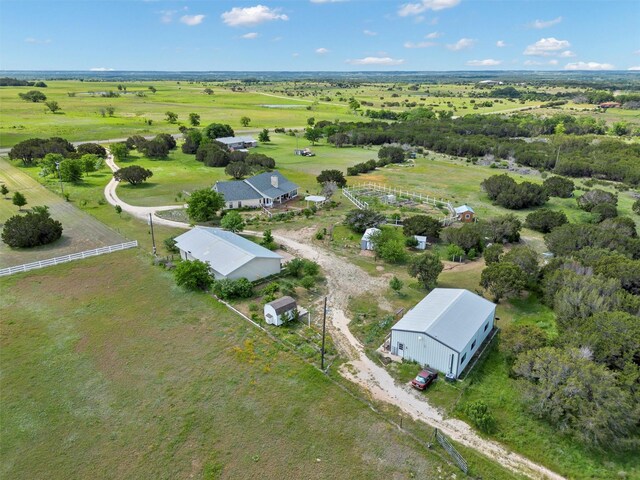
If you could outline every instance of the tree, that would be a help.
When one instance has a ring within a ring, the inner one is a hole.
[[[497,243],[489,246],[484,249],[483,256],[485,260],[486,265],[488,265],[499,262],[500,258],[504,251],[503,245]]]
[[[26,205],[27,203],[26,197],[20,192],[16,191],[13,196],[12,201],[13,205],[17,206],[19,210],[20,212],[22,208],[22,207]]]
[[[32,90],[25,93],[19,93],[19,97],[25,101],[37,103],[38,102],[43,102],[47,99],[46,95],[39,91],[35,90]]]
[[[640,412],[634,405],[631,393],[617,385],[615,375],[604,367],[593,362],[580,350],[571,348],[563,350],[556,348],[546,347],[523,353],[515,364],[514,372],[524,380],[521,384],[529,410],[535,415],[544,418],[559,431],[570,435],[589,447],[598,448],[624,447],[638,423]]]
[[[196,113],[190,113],[189,116],[189,121],[191,126],[196,127],[200,125],[200,115]]]
[[[122,161],[127,159],[129,155],[129,150],[124,142],[119,142],[110,145],[110,150],[116,161]]]
[[[408,269],[410,275],[418,279],[422,286],[427,289],[432,289],[436,287],[438,277],[444,267],[444,266],[437,256],[429,252],[425,252],[425,253],[414,258],[410,263]]]
[[[147,141],[138,146],[138,150],[142,153],[147,157],[151,159],[166,158],[168,155],[170,150],[167,144],[164,141],[156,139],[151,140]]]
[[[502,256],[501,261],[513,263],[521,269],[526,276],[527,280],[530,285],[534,285],[537,281],[540,270],[538,253],[530,247],[525,245],[517,245]]]
[[[157,89],[153,86],[149,86],[148,89],[149,90],[153,93],[155,94],[157,91]]]
[[[631,132],[631,128],[627,122],[620,121],[614,123],[611,128],[611,133],[616,136],[623,136],[627,135]]]
[[[115,107],[111,106],[107,106],[105,110],[106,110],[106,112],[109,117],[113,117],[113,116],[115,112]]]
[[[104,159],[107,155],[106,149],[100,145],[95,143],[86,143],[79,145],[76,149],[77,153],[81,155],[92,154]]]
[[[258,140],[263,143],[270,142],[269,130],[265,128],[260,132],[258,136]]]
[[[632,208],[633,212],[639,215],[640,215],[640,198],[637,198],[632,205]]]
[[[153,176],[153,172],[138,165],[133,165],[121,168],[113,173],[114,178],[119,181],[123,180],[128,182],[132,185],[136,185],[146,181],[149,178]]]
[[[175,138],[171,135],[167,133],[160,133],[154,137],[153,141],[163,143],[168,150],[172,150],[177,147],[177,143]],[[143,146],[144,144],[147,142],[143,142]]]
[[[569,222],[563,211],[554,211],[546,208],[542,208],[531,213],[526,217],[525,224],[530,229],[543,233],[548,233],[554,228]]]
[[[29,212],[24,215],[16,215],[8,219],[5,223],[3,228],[1,237],[4,243],[13,248],[28,248],[48,244],[60,238],[63,230],[61,223],[51,218],[47,206],[33,207],[34,212]]]
[[[271,250],[275,249],[277,245],[276,244],[274,238],[270,229],[266,229],[263,234],[262,240],[260,243],[261,245],[270,250]]]
[[[173,124],[174,124],[177,122],[178,118],[178,114],[174,112],[170,111],[167,111],[165,114],[166,118],[168,123]]]
[[[177,285],[193,291],[202,290],[206,291],[210,288],[214,281],[210,271],[209,265],[199,260],[184,260],[177,265],[175,271],[175,277]]]
[[[187,213],[191,221],[196,222],[205,222],[211,220],[216,217],[216,212],[223,208],[224,204],[224,200],[223,196],[208,188],[203,189],[192,192],[187,201]]]
[[[519,355],[528,351],[545,347],[549,342],[547,333],[536,325],[528,324],[511,324],[500,330],[500,340],[499,347],[509,365],[513,366]]]
[[[225,168],[225,173],[235,179],[241,179],[251,173],[251,168],[244,162],[230,162]]]
[[[414,236],[412,235],[426,236],[431,239],[435,239],[439,238],[440,232],[443,229],[441,223],[436,219],[427,215],[415,215],[403,221],[403,231],[406,236]]]
[[[518,184],[510,177],[506,174],[501,175],[494,175],[484,180],[481,185],[491,200],[500,205],[506,208],[513,209],[520,209],[543,205],[548,200],[549,196],[543,187],[526,181]]]
[[[65,157],[72,156],[76,151],[74,146],[65,139],[56,137],[46,139],[34,138],[17,143],[9,152],[9,158],[13,160],[18,159],[22,160],[25,166],[31,166],[38,159],[43,158],[46,154],[51,153],[61,154]]]
[[[350,142],[350,136],[344,133],[338,132],[331,135],[328,135],[327,138],[328,142],[334,144],[336,148],[340,148],[344,145]]]
[[[353,97],[349,99],[349,108],[354,112],[355,112],[360,109],[361,106],[360,103]]]
[[[57,111],[61,109],[57,101],[52,100],[50,101],[45,102],[46,107],[53,113],[55,114]]]
[[[6,185],[7,184],[2,184],[0,187],[0,194],[2,194],[5,199],[8,198],[6,197],[9,192],[10,191]]]
[[[522,223],[514,214],[508,214],[498,217],[491,218],[484,223],[486,237],[488,237],[489,241],[494,243],[499,242],[507,242],[514,243],[520,241],[520,231],[522,227]]]
[[[401,290],[403,287],[403,282],[395,276],[393,276],[389,283],[390,288],[399,295]]]
[[[60,177],[63,182],[67,182],[76,183],[81,181],[83,176],[84,170],[84,165],[80,160],[76,159],[66,159],[59,163],[59,171]]]
[[[211,95],[215,92],[212,89],[207,87],[207,88],[204,89],[203,92],[204,93],[208,95]]]
[[[404,238],[403,234],[398,230],[393,227],[383,227],[380,232],[377,232],[371,236],[371,240],[375,252],[378,257],[390,263],[401,263],[405,261],[407,257]]]
[[[212,167],[226,167],[230,162],[229,153],[221,148],[220,146],[215,143],[201,143],[196,153],[196,160],[202,162],[206,165]]]
[[[185,140],[181,148],[182,152],[186,154],[196,154],[197,151],[202,141],[202,134],[199,129],[192,128],[184,131],[183,134]]]
[[[501,261],[502,262],[492,264],[488,266],[482,271],[480,284],[493,295],[495,303],[498,303],[503,297],[515,295],[519,294],[524,288],[526,279],[524,272],[515,264]]]
[[[309,127],[313,127],[315,124],[315,119],[314,117],[311,117],[307,118],[307,124]]]
[[[581,196],[576,198],[579,208],[586,211],[591,212],[596,205],[606,204],[617,205],[618,198],[615,194],[599,189],[594,189],[587,192]]]
[[[543,187],[549,196],[552,197],[568,198],[572,196],[575,188],[574,182],[570,180],[560,176],[553,176],[544,180]]]
[[[240,120],[241,125],[244,127],[250,126],[249,125],[251,121],[251,119],[250,118],[246,116],[242,116]]]
[[[608,219],[614,218],[618,216],[618,212],[617,208],[614,204],[610,203],[604,203],[602,204],[596,205],[592,208],[591,212],[593,216],[593,220],[596,224]]]
[[[481,431],[485,433],[493,433],[496,427],[495,420],[488,407],[481,399],[473,402],[466,404],[464,408],[465,413],[476,427]]]
[[[386,221],[384,215],[369,209],[362,210],[358,209],[354,209],[347,213],[344,223],[357,233],[364,233],[369,228],[373,228],[379,226]]]
[[[391,163],[400,163],[404,162],[405,158],[405,154],[404,150],[400,147],[390,146],[383,146],[378,152],[378,158],[383,161],[384,164]]]
[[[321,130],[309,127],[307,127],[304,134],[304,138],[311,142],[313,146],[322,136],[322,134]]]
[[[480,224],[474,223],[466,223],[459,227],[449,227],[442,230],[441,237],[444,242],[457,245],[467,252],[473,248],[477,251],[482,251],[484,244],[484,235],[483,228]]]
[[[234,233],[240,232],[245,228],[245,224],[241,215],[236,211],[230,211],[223,216],[221,222],[221,226],[226,229]]]
[[[315,178],[319,184],[323,184],[327,182],[334,182],[338,187],[342,188],[346,186],[347,182],[345,178],[343,173],[339,170],[324,170]]]
[[[216,123],[212,123],[207,126],[203,129],[203,136],[213,140],[217,138],[227,137],[231,137],[235,136],[233,129],[229,125]]]
[[[96,155],[92,154],[84,154],[80,159],[80,163],[85,174],[89,174],[98,170],[98,169],[102,164],[102,159]]]
[[[453,244],[451,244],[447,246],[446,253],[446,258],[451,261],[455,261],[457,260],[461,261],[463,256],[465,255],[465,251],[457,245]]]

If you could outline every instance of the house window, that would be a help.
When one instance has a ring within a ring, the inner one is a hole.
[[[233,202],[229,202],[228,207],[228,208],[232,209],[230,208],[233,208]]]
[[[476,340],[474,340],[471,346],[471,350],[472,350],[474,349],[476,344]]]
[[[469,219],[470,218],[470,214],[465,214],[465,219]]]
[[[404,344],[402,343],[398,343],[398,350],[404,350]]]
[[[460,364],[463,364],[466,358],[466,353],[461,357]]]
[[[485,333],[488,327],[488,322],[487,324],[485,324],[484,329]]]
[[[242,207],[242,202],[240,201],[238,201],[238,208]]]

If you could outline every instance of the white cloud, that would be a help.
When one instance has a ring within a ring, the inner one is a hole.
[[[321,4],[326,3],[340,3],[349,0],[310,0],[311,3]]]
[[[114,69],[113,68],[101,67],[92,67],[94,68],[90,68],[89,71],[96,72],[101,72],[114,71]]]
[[[363,30],[363,34],[369,36],[376,36],[377,34],[377,32],[372,31],[368,30],[364,29],[366,30]]]
[[[50,39],[37,39],[32,37],[28,37],[24,39],[26,43],[35,44],[49,44],[53,41]]]
[[[633,52],[635,55],[640,55],[640,49],[637,50]]]
[[[317,48],[315,51],[315,53],[322,55],[329,53],[329,50],[327,48],[321,47],[322,48]]]
[[[640,66],[633,66],[627,69],[630,71],[640,71]]]
[[[434,39],[438,38],[442,36],[442,33],[440,32],[431,32],[425,36],[425,38],[430,39]]]
[[[540,20],[536,20],[530,24],[530,27],[536,29],[542,29],[550,27],[560,23],[561,22],[563,18],[560,16],[556,18],[551,20],[546,21]]]
[[[398,11],[398,15],[404,17],[418,15],[428,10],[438,11],[441,10],[454,7],[459,4],[461,0],[423,0],[418,3],[409,3],[402,5]]]
[[[174,15],[178,12],[175,10],[162,10],[158,12],[160,15],[160,21],[163,23],[167,24],[172,22]]]
[[[499,65],[503,62],[502,61],[493,59],[486,59],[482,60],[471,60],[466,62],[466,65],[471,66],[495,66]]]
[[[197,15],[185,15],[180,18],[180,22],[188,26],[195,26],[201,24],[205,17],[205,15],[199,14]]]
[[[409,41],[404,43],[404,47],[410,49],[422,48],[426,48],[431,47],[437,45],[437,43],[433,42],[416,42],[418,43],[410,42]]]
[[[269,21],[280,20],[287,21],[289,16],[279,13],[279,9],[274,9],[261,5],[256,6],[243,8],[235,7],[228,11],[221,14],[222,21],[229,26],[234,27],[252,26]]]
[[[564,68],[566,70],[611,70],[615,68],[612,64],[605,63],[591,62],[577,62],[573,63],[566,64]]]
[[[544,63],[539,61],[531,60],[525,60],[524,63],[525,66],[536,66],[543,65]]]
[[[555,59],[553,59],[548,62],[551,65],[558,65],[559,61]]]
[[[575,53],[569,50],[568,50],[561,52],[558,57],[565,58],[575,57],[576,55]]]
[[[256,32],[249,32],[251,33],[247,33],[241,36],[241,38],[246,39],[255,39],[260,35]]]
[[[459,40],[454,44],[448,44],[447,47],[448,49],[453,51],[457,51],[465,49],[470,48],[476,43],[476,39],[462,38]]]
[[[295,52],[292,54],[292,57],[299,57],[300,55],[299,53]]]
[[[404,59],[394,59],[390,57],[366,57],[364,58],[351,60],[347,60],[347,63],[354,65],[371,65],[390,66],[399,65],[404,63]]]
[[[496,47],[503,48],[507,46],[507,44],[502,40],[500,40],[496,42]]]
[[[523,54],[533,56],[556,56],[560,50],[564,50],[570,47],[570,43],[565,40],[558,40],[552,36],[548,38],[543,38],[531,45],[527,46]]]

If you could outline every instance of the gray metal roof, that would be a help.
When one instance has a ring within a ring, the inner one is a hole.
[[[391,328],[397,330],[423,333],[436,339],[440,342],[459,352],[467,345],[470,340],[484,324],[486,319],[496,308],[495,304],[467,290],[436,288],[431,292]]]
[[[361,239],[361,240],[368,241],[370,240],[372,236],[376,234],[381,232],[381,230],[377,228],[373,227],[371,228],[366,229]]]
[[[278,315],[282,313],[297,308],[296,300],[289,296],[284,296],[273,301],[268,303],[268,305],[272,306],[275,310]]]
[[[473,209],[467,205],[462,205],[462,206],[454,208],[455,213],[459,214],[467,212],[475,213]]]
[[[213,189],[224,196],[225,201],[251,200],[264,198],[262,195],[248,184],[240,180],[235,181],[219,181],[215,183]]]
[[[277,171],[265,172],[245,180],[243,180],[265,196],[274,199],[298,189],[298,186],[284,177],[280,172],[276,170]],[[275,175],[278,179],[278,188],[274,187],[271,182],[271,177]]]
[[[216,141],[220,142],[226,145],[228,144],[245,143],[257,143],[255,139],[253,137],[247,136],[237,136],[233,137],[224,137],[216,138]]]
[[[213,269],[223,275],[228,275],[255,258],[275,258],[282,259],[281,256],[251,241],[236,234],[221,229],[208,227],[196,227],[191,230],[177,237],[176,244],[181,250],[189,252],[195,258],[204,262],[208,262]]]

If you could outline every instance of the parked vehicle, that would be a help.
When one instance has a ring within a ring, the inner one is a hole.
[[[438,376],[438,371],[428,368],[424,368],[411,382],[411,386],[420,390],[425,390]]]

